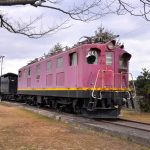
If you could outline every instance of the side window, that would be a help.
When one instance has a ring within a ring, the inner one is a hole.
[[[50,72],[52,65],[51,61],[48,61],[47,64],[47,68],[46,69],[48,74]]]
[[[111,66],[113,62],[113,56],[112,52],[106,52],[106,65],[107,65]]]
[[[127,67],[127,60],[124,58],[120,58],[120,68],[122,69],[126,69]]]
[[[22,71],[19,71],[19,78],[23,77],[22,76]]]
[[[58,68],[62,68],[63,66],[63,58],[61,57],[59,58],[57,58],[57,65],[56,63],[57,67]]]
[[[28,68],[28,76],[32,75],[31,74],[31,68]]]
[[[36,65],[36,79],[39,79],[40,77],[40,64]]]
[[[69,53],[70,65],[71,66],[76,66],[77,64],[77,54],[78,53],[74,52],[70,54]]]
[[[98,50],[96,49],[91,49],[86,56],[87,62],[89,64],[98,64],[99,52],[99,48]]]
[[[120,69],[127,69],[128,67],[128,61],[130,60],[131,56],[131,54],[127,53],[125,53],[121,55],[119,62],[120,66]]]

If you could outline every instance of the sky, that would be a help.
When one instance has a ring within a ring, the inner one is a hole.
[[[0,29],[0,56],[5,56],[3,64],[3,74],[9,72],[18,73],[18,69],[26,65],[27,63],[35,58],[40,57],[49,52],[50,48],[52,48],[55,44],[60,43],[64,46],[72,46],[79,41],[82,36],[89,36],[94,35],[95,30],[102,25],[107,29],[111,31],[115,34],[120,35],[119,39],[125,46],[125,50],[129,52],[132,56],[130,63],[130,73],[132,73],[134,78],[138,76],[142,70],[142,68],[146,68],[150,71],[150,20],[149,22],[140,17],[134,17],[127,14],[122,16],[112,15],[108,15],[104,17],[94,21],[85,23],[83,22],[72,20],[69,21],[70,28],[65,29],[61,30],[54,34],[51,34],[39,39],[32,39],[25,36],[11,33],[1,28]],[[63,20],[69,17],[57,12],[55,11],[51,11],[43,9],[39,9],[28,6],[16,6],[14,7],[0,7],[0,11],[8,15],[11,19],[16,18],[22,19],[22,23],[25,19],[26,21],[35,16],[42,14],[44,18],[42,21],[44,25],[48,26],[58,24]]]

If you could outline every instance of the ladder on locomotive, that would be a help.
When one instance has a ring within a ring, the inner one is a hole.
[[[104,91],[100,90],[95,96],[95,91],[97,83],[100,73],[101,73],[101,87],[99,88],[106,88],[105,84],[104,83],[104,75],[106,72],[110,72],[112,75],[112,81],[110,82],[113,84],[108,87],[110,88],[114,88],[115,75],[118,75],[116,74],[120,75],[120,85],[121,83],[120,87],[123,88],[122,84],[122,80],[123,76],[124,75],[126,74],[131,76],[132,85],[133,89],[133,92],[132,97],[129,91],[126,91],[128,95],[128,99],[135,98],[136,94],[135,83],[134,85],[133,77],[131,73],[125,73],[123,72],[119,73],[115,73],[111,70],[98,70],[96,78],[92,92],[92,96],[90,100],[89,101],[88,106],[88,110],[92,110],[91,111],[96,108],[97,102],[98,100],[102,100],[102,92]],[[98,98],[97,96],[98,94]]]

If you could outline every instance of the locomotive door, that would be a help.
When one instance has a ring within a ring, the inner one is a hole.
[[[106,52],[106,63],[107,69],[105,70],[108,70],[107,76],[105,76],[106,83],[104,84],[109,85],[111,86],[109,87],[116,88],[123,88],[129,86],[126,84],[128,84],[127,80],[128,78],[128,74],[126,73],[127,74],[122,74],[120,71],[120,56],[119,58],[118,53],[112,52]]]
[[[113,76],[114,83],[114,87],[117,88],[124,88],[128,87],[128,73],[125,73],[120,66],[121,66],[121,58],[118,53],[113,53],[112,59],[113,57],[112,63],[113,61],[112,66],[112,67],[114,75],[113,74],[114,78]]]
[[[69,68],[70,73],[69,74],[71,77],[72,78],[68,77],[70,81],[69,82],[69,86],[75,88],[75,89],[79,87],[79,70],[81,70],[80,67],[82,65],[78,64],[80,63],[79,60],[79,53],[75,52],[73,52],[69,54],[70,60],[70,68],[69,66],[70,70]],[[77,90],[73,91],[75,92],[70,92],[71,96],[78,98],[79,96],[79,91]],[[81,74],[81,71],[80,72]]]
[[[68,82],[68,86],[71,88],[77,88],[78,86],[78,65],[77,67],[78,63],[78,56],[76,52],[71,53],[69,54],[70,60],[70,65],[68,71],[68,79],[66,79],[70,82]]]
[[[114,52],[106,52],[106,71],[105,68],[102,74],[103,74],[103,81],[104,79],[103,83],[103,87],[113,88],[114,86],[114,76],[115,64],[115,60],[114,62],[115,58]]]

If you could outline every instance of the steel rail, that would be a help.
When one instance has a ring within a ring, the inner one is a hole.
[[[111,124],[118,126],[120,126],[134,129],[143,131],[150,132],[150,124],[148,123],[139,122],[127,120],[121,120],[125,122],[118,121],[120,120],[113,122],[115,121],[101,120],[101,122]],[[145,125],[149,128],[142,128],[142,125]],[[135,125],[132,124],[131,126],[129,123],[134,123]],[[141,126],[141,128],[139,127],[136,126]]]

